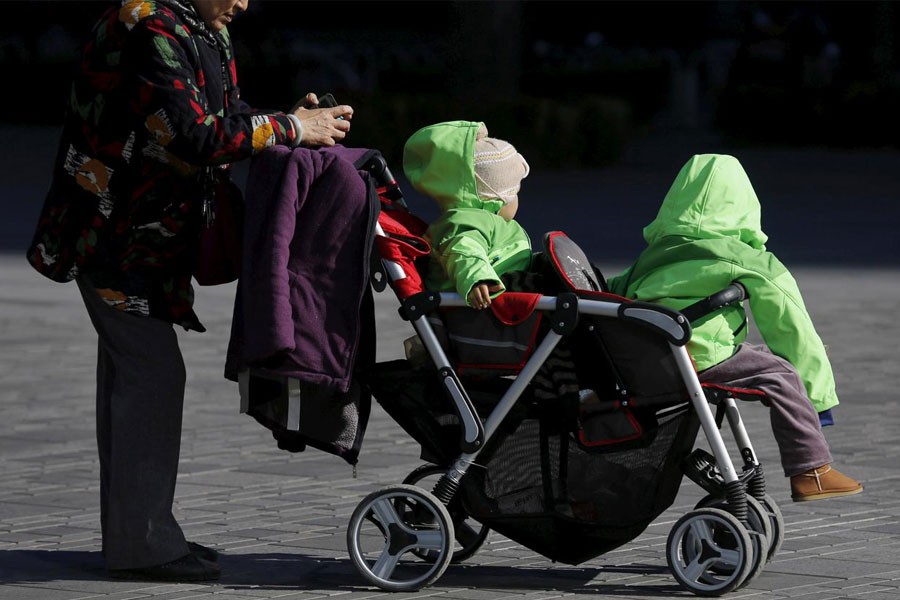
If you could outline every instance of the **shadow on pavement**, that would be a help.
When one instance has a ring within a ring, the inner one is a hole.
[[[102,557],[100,552],[62,550],[2,550],[0,554],[0,584],[16,584],[66,580],[98,581],[107,579]]]
[[[604,576],[619,574],[668,576],[667,568],[656,565],[630,564],[597,568],[534,568],[525,566],[467,565],[451,565],[436,584],[442,588],[478,589],[553,590],[565,592],[588,592],[605,595],[670,596],[678,587],[674,579],[671,586],[629,586],[599,581]],[[290,591],[331,590],[335,592],[368,590],[379,591],[367,584],[348,559],[318,558],[297,553],[221,554],[219,560],[223,573],[220,580],[196,585],[215,585],[229,590]],[[147,585],[144,581],[111,580],[106,574],[100,553],[96,551],[38,550],[0,551],[0,584],[24,585],[55,581],[114,581],[119,585]]]

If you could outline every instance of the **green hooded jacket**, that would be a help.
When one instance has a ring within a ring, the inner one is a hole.
[[[437,291],[455,291],[466,299],[473,286],[482,280],[501,284],[500,275],[512,271],[526,270],[530,267],[532,255],[530,238],[523,228],[513,220],[508,221],[496,214],[504,204],[498,199],[481,199],[477,193],[474,163],[476,134],[483,123],[464,121],[450,121],[424,127],[412,135],[404,146],[403,167],[406,177],[415,189],[435,200],[443,212],[429,227],[425,235],[433,249],[425,282],[426,288]],[[491,295],[497,297],[504,289]]]
[[[634,299],[660,303],[679,310],[739,280],[747,289],[753,321],[770,350],[793,364],[799,373],[815,410],[821,412],[838,404],[833,375],[824,345],[814,327],[794,278],[784,265],[764,247],[767,237],[761,228],[759,201],[743,168],[735,158],[727,155],[706,154],[692,157],[680,171],[665,198],[655,219],[642,232],[648,245],[631,267],[608,281],[611,292]],[[699,372],[730,358],[747,335],[744,306],[730,306],[693,323],[693,333],[688,347]]]

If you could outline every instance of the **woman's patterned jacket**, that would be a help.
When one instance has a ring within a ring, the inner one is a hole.
[[[233,50],[227,30],[215,34],[205,27],[188,0],[124,1],[110,8],[99,21],[82,53],[72,88],[50,188],[27,257],[32,266],[49,278],[63,283],[83,274],[108,303],[130,313],[157,318],[200,331],[204,330],[193,310],[192,272],[200,230],[204,226],[203,205],[211,194],[213,178],[228,177],[226,166],[277,144],[293,146],[297,134],[285,113],[252,110],[239,99]]]

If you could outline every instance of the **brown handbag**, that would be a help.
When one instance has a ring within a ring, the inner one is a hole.
[[[211,176],[210,193],[205,194],[203,209],[203,219],[200,232],[199,248],[194,271],[194,278],[200,286],[209,286],[225,284],[237,280],[240,274],[242,260],[244,205],[241,190],[222,169],[217,169]]]

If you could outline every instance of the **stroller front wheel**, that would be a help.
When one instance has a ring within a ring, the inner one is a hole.
[[[750,572],[741,584],[742,587],[757,577],[762,571],[769,558],[769,554],[773,537],[773,526],[767,509],[752,496],[746,496],[748,512],[746,527],[752,543],[753,559]],[[709,494],[698,503],[695,508],[713,507],[722,509],[727,511],[727,504],[723,499]],[[720,531],[718,543],[722,546],[727,548],[733,546],[733,541],[728,532]],[[722,568],[726,573],[730,567],[725,564]]]
[[[451,561],[454,536],[453,524],[447,508],[432,493],[412,485],[398,485],[372,492],[361,501],[351,517],[347,532],[347,541],[350,558],[363,577],[378,588],[388,591],[416,591],[431,584],[441,576]],[[418,557],[426,553],[434,559],[426,563],[419,560],[410,561],[408,555]]]
[[[754,549],[749,533],[740,520],[726,511],[716,508],[699,508],[688,513],[676,521],[667,539],[667,562],[675,578],[682,587],[699,596],[718,596],[737,589],[747,578],[753,568],[754,558]]]
[[[770,562],[781,547],[785,537],[785,524],[783,516],[779,507],[775,501],[769,494],[765,494],[762,500],[757,500],[751,496],[747,496],[750,521],[750,526],[759,533],[764,533],[769,542],[766,557],[766,563]],[[694,508],[709,507],[724,508],[724,500],[719,496],[709,495],[701,499]]]

